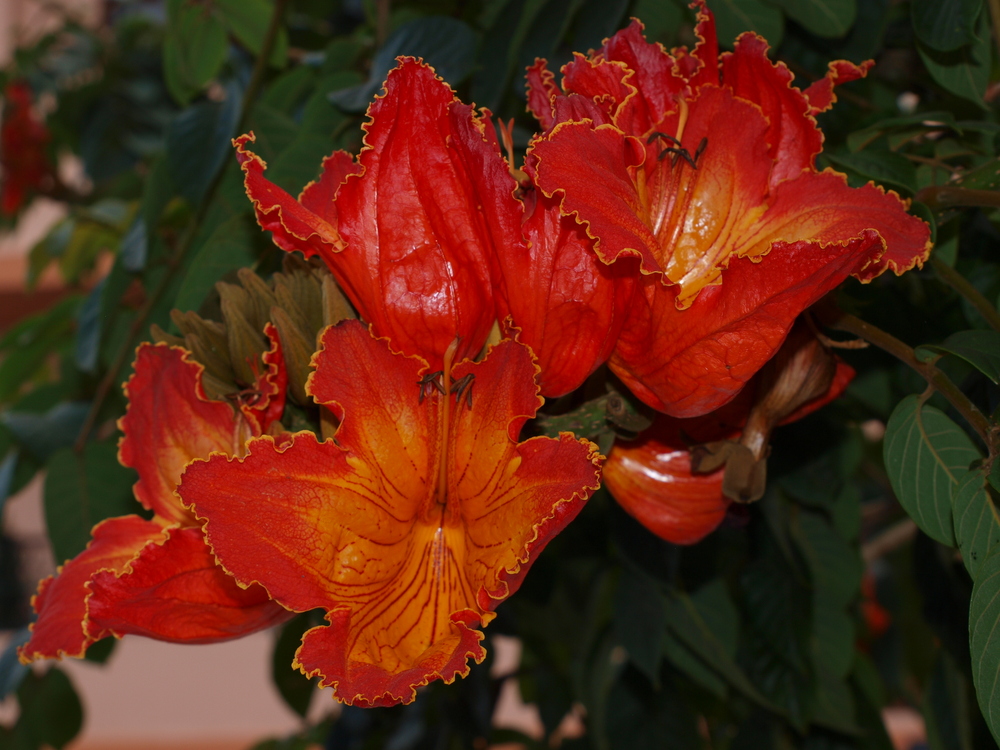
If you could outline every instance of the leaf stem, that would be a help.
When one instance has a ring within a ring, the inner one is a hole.
[[[916,193],[915,198],[935,211],[939,211],[950,208],[965,207],[1000,207],[1000,191],[980,190],[949,185],[931,186],[923,188]]]
[[[138,310],[130,326],[126,337],[97,387],[85,420],[74,444],[74,451],[79,454],[84,450],[90,432],[94,429],[102,407],[112,388],[118,381],[120,372],[130,355],[136,339],[145,327],[152,312],[172,282],[175,275],[183,266],[183,261],[193,246],[197,230],[206,217],[225,172],[225,166],[220,166],[208,187],[191,224],[182,238],[163,277]],[[272,16],[241,104],[238,130],[244,127],[264,81],[264,75],[279,32],[281,22],[289,0],[276,0]]]
[[[955,408],[975,431],[989,450],[991,455],[996,454],[996,435],[992,429],[989,421],[958,387],[940,370],[932,364],[919,361],[916,357],[913,348],[879,328],[853,315],[841,313],[835,319],[824,321],[828,327],[850,333],[867,341],[893,355],[917,372]]]
[[[932,256],[931,263],[935,271],[944,282],[973,305],[986,322],[995,330],[1000,331],[1000,314],[992,304],[962,275],[939,259]]]

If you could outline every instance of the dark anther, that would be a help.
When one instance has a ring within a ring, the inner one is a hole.
[[[694,155],[694,161],[696,165],[700,157],[704,152],[707,146],[708,142],[707,137],[703,137],[699,143]]]
[[[681,147],[681,142],[677,138],[668,134],[658,131],[656,131],[649,136],[647,140],[647,144],[651,144],[655,139],[660,138],[666,140],[672,143],[676,146]]]
[[[445,393],[444,387],[442,383],[443,371],[436,371],[425,375],[418,381],[419,391],[418,403],[422,404],[423,400],[435,390],[441,394]]]
[[[661,150],[658,156],[658,160],[662,161],[669,153],[671,160],[671,168],[675,167],[679,159],[683,158],[693,169],[697,169],[697,162],[707,146],[707,138],[702,138],[697,148],[693,157],[686,149],[682,147],[680,140],[673,136],[658,131],[651,134],[647,140],[648,144],[659,138],[674,144]]]
[[[453,381],[449,392],[456,395],[456,403],[460,403],[464,395],[468,407],[471,411],[472,405],[472,388],[474,381],[475,375],[470,373],[455,381]]]
[[[263,398],[263,393],[256,389],[248,388],[235,393],[229,394],[228,398],[232,399],[238,406],[246,406],[252,408],[256,407],[260,403]]]

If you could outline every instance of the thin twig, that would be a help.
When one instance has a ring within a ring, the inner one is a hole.
[[[963,276],[938,258],[931,256],[931,263],[935,271],[942,280],[970,303],[994,330],[1000,331],[1000,314],[994,306]]]
[[[85,420],[74,444],[74,452],[81,453],[97,420],[104,402],[113,387],[118,381],[120,372],[131,354],[135,340],[146,327],[150,315],[172,282],[175,275],[183,266],[183,261],[193,246],[193,240],[206,216],[223,177],[225,169],[222,165],[213,177],[199,206],[193,221],[179,243],[176,251],[163,277],[136,313],[126,336],[107,371],[97,387]],[[241,105],[238,130],[244,128],[263,82],[268,62],[278,36],[279,27],[289,0],[277,0],[266,33]]]
[[[823,321],[828,327],[847,332],[864,339],[893,355],[917,372],[957,410],[980,437],[992,455],[996,453],[995,446],[996,438],[988,420],[958,387],[940,370],[932,364],[919,361],[916,357],[913,349],[905,343],[873,325],[850,314],[840,313],[835,319]]]
[[[980,207],[995,208],[1000,207],[1000,191],[970,189],[952,185],[942,185],[924,187],[916,193],[915,198],[936,212],[950,208],[969,207]]]

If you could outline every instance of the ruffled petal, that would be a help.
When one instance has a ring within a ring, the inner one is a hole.
[[[277,328],[270,322],[265,325],[264,332],[271,344],[270,349],[262,354],[263,370],[258,376],[253,391],[247,394],[241,394],[237,401],[242,414],[246,418],[247,436],[268,433],[271,427],[281,419],[285,408],[288,377]]]
[[[826,76],[808,87],[804,93],[809,102],[810,108],[810,114],[814,115],[830,109],[836,101],[834,90],[835,86],[864,77],[874,64],[872,60],[865,61],[858,65],[845,60],[829,62]]]
[[[244,176],[246,192],[253,204],[258,223],[264,229],[272,233],[275,244],[287,251],[302,251],[306,257],[317,255],[328,261],[331,254],[343,248],[344,244],[337,230],[335,210],[320,214],[302,205],[286,192],[263,177],[266,164],[262,159],[247,149],[248,144],[253,143],[256,137],[251,133],[233,140]],[[320,208],[322,194],[328,194],[334,184],[339,185],[347,173],[356,172],[358,168],[346,169],[343,157],[334,154],[323,161],[324,173],[309,194],[311,207]]]
[[[125,516],[105,520],[93,528],[93,538],[84,552],[60,567],[56,576],[51,576],[41,582],[32,603],[39,619],[31,626],[31,639],[19,649],[20,659],[25,663],[42,658],[82,657],[90,644],[107,634],[93,631],[88,624],[88,598],[90,594],[89,584],[100,571],[122,572],[147,544],[160,542],[167,536],[163,525],[155,521],[148,521],[137,516]]]
[[[738,38],[733,52],[722,55],[722,77],[725,84],[736,96],[758,104],[768,122],[767,137],[768,153],[774,163],[769,182],[772,188],[784,180],[796,177],[805,169],[814,168],[814,158],[822,149],[823,137],[810,113],[809,101],[800,90],[792,86],[793,75],[784,63],[773,63],[767,56],[768,46],[766,40],[748,31]]]
[[[482,659],[477,628],[493,619],[492,607],[511,593],[541,547],[576,514],[598,483],[598,458],[592,445],[569,436],[515,443],[518,431],[539,406],[529,351],[511,340],[496,346],[482,363],[461,363],[451,374],[470,389],[444,396],[420,385],[424,362],[391,353],[385,341],[376,339],[353,321],[327,330],[309,389],[343,419],[335,440],[319,444],[310,432],[296,435],[292,444],[280,450],[269,437],[253,440],[247,458],[236,462],[219,455],[190,466],[180,491],[206,521],[206,536],[224,566],[243,583],[260,582],[278,602],[295,611],[324,607],[330,625],[308,633],[296,662],[308,674],[320,674],[341,700],[362,705],[384,705],[413,699],[415,688],[431,679],[451,679],[468,671],[467,658]],[[249,482],[256,488],[252,499],[237,489]]]
[[[587,227],[587,235],[595,239],[594,250],[605,263],[612,263],[622,254],[641,257],[643,271],[650,272],[661,271],[656,238],[645,219],[647,212],[636,184],[635,169],[641,167],[646,158],[645,146],[638,139],[629,137],[613,126],[605,125],[593,128],[589,122],[564,122],[557,125],[551,133],[535,140],[529,152],[539,188],[549,197],[558,197],[564,215],[573,216]]]
[[[865,230],[858,238],[828,245],[806,242],[776,243],[761,263],[737,258],[722,275],[722,285],[705,288],[688,309],[676,308],[677,287],[666,288],[652,279],[644,278],[609,365],[635,395],[654,408],[676,417],[695,417],[713,411],[734,397],[780,346],[798,315],[845,279],[856,268],[881,255],[882,239],[873,230]]]
[[[137,634],[165,641],[188,643],[211,643],[229,640],[269,627],[289,619],[292,614],[271,600],[259,585],[243,589],[217,565],[200,528],[171,528],[166,533],[166,538],[149,543],[124,570],[104,570],[95,574],[90,582],[89,621],[91,634]]]
[[[527,68],[526,78],[527,98],[527,109],[539,122],[543,130],[550,128],[554,122],[553,107],[554,98],[563,95],[554,81],[554,74],[547,68],[547,62],[543,59],[536,58],[535,63]]]
[[[124,435],[119,445],[119,459],[122,464],[138,471],[139,479],[134,488],[136,499],[170,524],[190,525],[193,520],[174,492],[185,466],[193,459],[208,456],[212,451],[238,452],[235,444],[237,423],[234,409],[226,403],[208,400],[201,383],[202,366],[191,360],[185,350],[165,345],[142,344],[138,349],[134,373],[124,387],[130,405],[118,424]]]
[[[322,219],[331,226],[336,227],[338,223],[335,199],[337,192],[348,176],[359,172],[360,168],[351,155],[343,151],[337,151],[322,160],[320,178],[306,185],[298,198],[303,207]]]
[[[775,189],[766,213],[745,233],[737,254],[752,257],[765,255],[772,243],[806,241],[821,243],[839,243],[872,232],[878,233],[883,251],[861,261],[850,273],[863,281],[868,281],[889,269],[898,274],[916,267],[922,267],[932,248],[929,226],[920,219],[905,212],[908,205],[893,192],[887,192],[871,183],[859,188],[850,188],[842,174],[829,170],[819,173],[804,173],[794,180],[784,182]]]
[[[631,82],[644,106],[633,114],[637,119],[617,124],[624,128],[629,124],[640,129],[634,133],[639,135],[658,123],[665,114],[677,108],[677,98],[685,92],[687,82],[682,78],[675,62],[660,44],[647,42],[643,36],[643,24],[634,18],[630,24],[607,40],[597,56],[606,60],[623,63],[634,76]]]
[[[525,197],[527,217],[523,226],[528,245],[509,250],[498,257],[497,316],[502,320],[510,316],[520,331],[518,339],[532,348],[541,369],[539,377],[540,393],[546,397],[558,397],[579,387],[588,376],[608,359],[625,321],[625,314],[633,295],[638,274],[637,263],[622,261],[609,266],[598,259],[583,228],[569,217],[561,216],[556,202],[532,190]]]
[[[453,92],[429,67],[405,58],[386,80],[385,94],[370,106],[364,147],[358,159],[364,174],[349,177],[336,196],[341,233],[349,247],[333,259],[330,268],[360,314],[380,336],[388,336],[400,352],[423,356],[434,369],[440,369],[443,354],[457,336],[460,340],[457,358],[478,355],[494,323],[489,257],[520,241],[521,208],[512,196],[515,184],[499,151],[495,130],[456,99]]]

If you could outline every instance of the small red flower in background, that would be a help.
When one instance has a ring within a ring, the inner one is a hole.
[[[830,353],[803,322],[796,325],[777,354],[738,396],[720,409],[698,418],[680,419],[662,415],[634,441],[618,441],[612,449],[603,469],[603,483],[623,508],[657,536],[676,544],[694,544],[715,529],[723,520],[732,501],[747,502],[758,499],[763,492],[769,437],[774,427],[799,420],[841,395],[854,376],[854,369]]]
[[[189,465],[179,491],[205,522],[205,535],[222,565],[244,584],[259,582],[277,602],[294,611],[324,608],[328,624],[306,632],[293,664],[308,676],[321,675],[321,686],[333,686],[337,699],[365,707],[413,701],[416,688],[438,678],[448,682],[469,672],[468,659],[484,660],[481,628],[493,619],[496,606],[517,590],[525,573],[547,543],[575,517],[599,482],[599,457],[593,444],[564,433],[557,439],[537,437],[518,443],[521,428],[541,404],[533,378],[537,371],[528,348],[508,338],[492,348],[482,361],[451,364],[455,346],[445,353],[442,372],[430,372],[424,359],[392,353],[388,341],[377,338],[355,320],[326,329],[307,390],[340,421],[334,439],[320,442],[310,433],[298,433],[284,446],[265,436],[250,441],[245,459],[217,455]]]
[[[93,528],[93,539],[84,552],[61,566],[57,575],[42,581],[33,603],[39,619],[32,625],[32,637],[19,651],[22,661],[67,656],[82,657],[90,644],[110,635],[138,634],[172,642],[207,643],[235,638],[286,620],[292,614],[271,600],[259,585],[243,589],[218,566],[192,513],[182,505],[175,491],[187,463],[212,453],[241,454],[247,438],[270,431],[283,410],[287,378],[277,343],[264,357],[265,371],[258,380],[253,397],[233,405],[207,399],[201,384],[202,367],[189,359],[186,351],[176,347],[143,344],[138,350],[134,373],[125,387],[130,407],[119,423],[124,435],[119,447],[119,461],[138,470],[139,479],[134,488],[137,500],[154,515],[149,521],[135,515],[107,519]],[[276,342],[275,330],[267,333]]]
[[[888,269],[898,273],[922,264],[930,250],[928,226],[905,211],[908,204],[872,185],[852,190],[838,172],[817,172],[813,162],[823,143],[814,116],[833,105],[833,85],[863,76],[868,68],[841,61],[831,64],[828,76],[803,91],[792,86],[790,70],[767,59],[767,42],[751,32],[741,35],[733,52],[719,57],[712,14],[700,5],[696,50],[679,49],[670,54],[643,39],[638,21],[609,39],[602,49],[565,65],[561,91],[542,61],[529,70],[529,107],[547,130],[531,146],[525,169],[543,194],[559,201],[562,213],[581,222],[604,263],[637,258],[643,275],[609,362],[611,368],[646,404],[677,418],[696,417],[715,410],[731,399],[779,348],[797,315],[852,274],[866,282]]]
[[[46,148],[51,136],[48,130],[32,110],[33,101],[30,87],[24,82],[16,81],[9,84],[4,91],[3,119],[0,125],[0,212],[8,216],[15,214],[24,204],[29,194],[45,186],[53,174]]]

